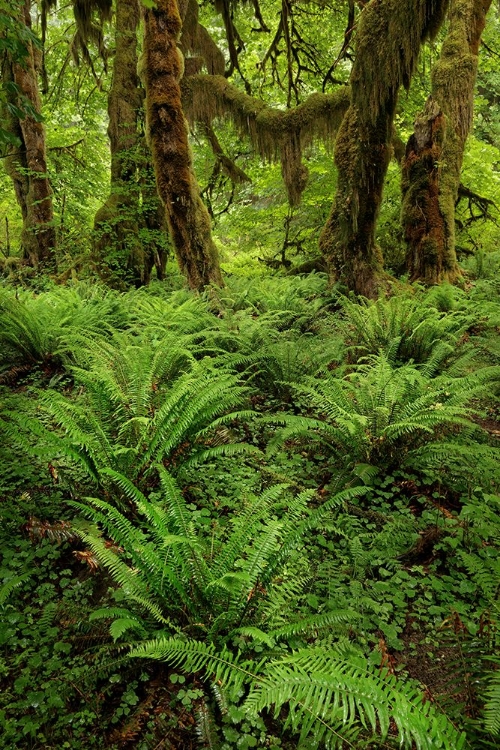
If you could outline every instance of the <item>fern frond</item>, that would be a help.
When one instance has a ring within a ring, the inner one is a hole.
[[[254,670],[256,665],[251,661],[239,661],[237,656],[225,648],[218,650],[214,644],[186,639],[174,638],[167,638],[163,637],[144,642],[132,648],[130,652],[130,658],[147,658],[166,662],[189,673],[201,673],[207,678],[219,682],[225,686],[231,686],[239,690],[243,684],[254,678]]]
[[[273,705],[276,717],[286,703],[289,707],[287,725],[299,735],[299,744],[311,735],[315,744],[323,741],[334,747],[340,729],[360,725],[386,740],[392,720],[397,725],[399,746],[409,748],[414,744],[421,750],[439,747],[455,750],[465,747],[465,735],[458,732],[444,715],[439,714],[430,703],[424,703],[421,695],[413,686],[399,682],[392,676],[369,665],[361,658],[347,661],[338,657],[327,655],[323,650],[314,649],[300,651],[279,661],[273,661],[264,668],[263,673],[252,686],[245,704],[246,709],[255,714]]]
[[[485,729],[495,737],[500,736],[500,669],[492,673],[488,681],[488,685],[484,696],[486,700],[484,709],[485,721]]]
[[[202,746],[208,750],[219,750],[221,744],[217,734],[216,726],[213,715],[209,707],[205,701],[203,702],[197,711],[196,733]]]
[[[12,592],[30,578],[29,572],[18,576],[13,576],[5,581],[0,589],[0,606],[3,606]]]

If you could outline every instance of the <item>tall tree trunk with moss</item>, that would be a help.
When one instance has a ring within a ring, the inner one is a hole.
[[[491,0],[453,0],[451,7],[448,32],[443,44],[440,57],[432,72],[432,94],[415,123],[415,130],[408,142],[404,159],[402,184],[403,200],[402,220],[407,247],[407,266],[410,279],[430,285],[444,281],[453,282],[459,277],[459,271],[455,251],[455,206],[458,196],[462,163],[465,145],[472,123],[474,90],[477,72],[479,46]]]
[[[8,147],[5,162],[6,169],[13,182],[17,201],[21,210],[23,222],[21,241],[23,257],[29,265],[36,267],[51,268],[55,265],[55,245],[56,239],[53,218],[52,196],[47,171],[45,132],[41,117],[41,105],[38,83],[36,59],[37,51],[32,41],[27,41],[25,45],[26,54],[23,60],[15,59],[6,51],[2,63],[2,75],[7,93],[7,101],[2,107],[2,117],[5,129],[14,137]],[[23,24],[31,31],[30,0],[24,0],[21,6]]]
[[[116,0],[115,49],[112,80],[108,100],[108,113],[109,117],[108,132],[111,154],[111,193],[102,207],[97,211],[94,222],[95,235],[94,252],[101,275],[108,281],[115,283],[127,280],[139,285],[143,282],[144,270],[143,250],[139,238],[138,214],[139,196],[139,186],[137,180],[137,169],[139,142],[138,118],[142,104],[142,99],[137,71],[138,60],[137,45],[137,31],[140,20],[140,9],[138,0]]]
[[[201,199],[199,189],[193,172],[191,155],[188,142],[188,131],[181,104],[180,81],[183,70],[182,56],[176,44],[183,25],[176,0],[157,0],[154,8],[145,10],[145,58],[146,102],[149,134],[159,194],[165,206],[172,240],[180,268],[186,276],[190,287],[199,290],[210,284],[223,285],[217,251],[211,236],[209,215]]]
[[[351,103],[338,134],[335,150],[335,162],[338,172],[337,190],[331,214],[322,232],[320,246],[332,277],[343,281],[351,290],[369,297],[375,297],[384,280],[382,256],[375,242],[376,223],[382,196],[383,185],[391,153],[392,126],[400,85],[408,88],[422,42],[438,32],[449,0],[372,0],[362,10],[357,35],[356,56],[351,75]]]

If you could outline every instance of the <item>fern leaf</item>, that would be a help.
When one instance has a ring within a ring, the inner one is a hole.
[[[498,670],[491,675],[485,694],[486,701],[484,709],[485,721],[485,729],[494,736],[500,736],[500,670]]]

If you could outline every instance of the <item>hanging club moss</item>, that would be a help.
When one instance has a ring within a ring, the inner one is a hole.
[[[349,91],[346,86],[331,94],[314,94],[293,109],[281,110],[270,107],[260,100],[245,93],[227,81],[224,77],[199,74],[183,78],[182,84],[182,99],[185,112],[191,122],[212,123],[213,119],[227,117],[232,121],[241,135],[249,137],[254,148],[265,159],[281,162],[282,174],[287,190],[289,202],[293,206],[298,205],[307,181],[307,171],[302,162],[303,150],[316,139],[332,144],[339,126],[349,105]]]
[[[185,59],[185,75],[188,75],[188,66],[196,66],[190,70],[190,74],[200,72],[201,68],[205,65],[207,72],[212,75],[224,75],[225,67],[224,55],[213,40],[208,31],[198,22],[199,8],[197,0],[188,0],[185,15],[182,20],[182,33],[179,42],[179,47],[186,58],[189,53],[198,57]]]
[[[394,115],[400,86],[409,86],[422,42],[437,32],[443,20],[447,6],[447,0],[372,0],[363,9],[359,22],[356,45],[356,56],[351,75],[351,95],[350,106],[340,129],[335,146],[335,161],[338,171],[337,191],[331,214],[320,237],[320,247],[333,279],[341,279],[351,289],[366,296],[375,297],[385,280],[380,252],[375,243],[375,232],[385,175],[390,158]]]
[[[145,11],[145,64],[146,98],[149,133],[158,190],[165,207],[172,240],[180,267],[185,274],[191,288],[201,290],[208,284],[223,285],[217,252],[211,236],[209,215],[201,199],[192,168],[192,162],[189,148],[187,127],[182,108],[179,82],[183,71],[182,56],[177,46],[182,23],[176,0],[157,0],[156,7]]]
[[[409,140],[403,162],[403,174],[402,189],[403,197],[402,220],[407,247],[407,266],[411,280],[417,280],[430,285],[444,281],[453,282],[459,277],[459,269],[455,252],[455,206],[457,202],[465,143],[472,124],[474,87],[476,82],[479,46],[491,0],[454,0],[449,15],[449,29],[442,48],[440,57],[432,72],[432,95],[423,112],[416,120],[414,134]]]

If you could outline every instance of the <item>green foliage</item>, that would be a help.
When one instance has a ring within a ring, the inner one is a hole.
[[[188,507],[173,479],[164,469],[160,468],[162,495],[150,501],[125,477],[113,474],[115,481],[132,501],[145,521],[145,525],[138,526],[107,502],[93,498],[88,500],[90,507],[85,512],[92,520],[101,524],[117,545],[125,550],[131,565],[126,564],[120,554],[90,530],[79,532],[97,557],[123,589],[125,600],[137,601],[163,626],[175,632],[197,630],[210,642],[224,642],[240,635],[272,644],[304,629],[329,627],[335,620],[335,616],[318,617],[310,622],[272,629],[272,621],[268,623],[268,634],[245,626],[253,622],[259,608],[267,609],[266,597],[273,597],[271,590],[308,530],[315,526],[330,507],[340,503],[345,498],[363,494],[363,488],[354,489],[333,498],[319,510],[306,512],[311,493],[307,491],[288,501],[288,509],[279,521],[273,517],[273,507],[286,488],[279,486],[269,489],[235,514],[229,531],[210,541],[209,550],[196,530],[196,516]],[[295,587],[288,593],[286,579],[278,589],[280,598],[294,595]],[[124,629],[128,614],[117,610],[108,613],[119,617]]]
[[[277,716],[285,702],[289,705],[288,725],[303,740],[312,734],[313,747],[326,740],[328,747],[337,747],[339,738],[356,736],[362,727],[387,738],[391,718],[397,722],[401,746],[430,747],[428,733],[444,747],[463,747],[465,738],[456,734],[444,716],[436,715],[428,703],[424,710],[418,692],[412,687],[404,687],[386,675],[377,676],[377,671],[359,658],[351,663],[340,654],[332,657],[322,650],[302,651],[288,658],[273,657],[274,644],[294,633],[328,627],[341,620],[334,612],[291,627],[272,629],[272,621],[267,620],[265,598],[274,598],[273,588],[294,590],[293,581],[287,580],[286,571],[309,529],[315,528],[330,508],[364,491],[360,488],[330,499],[321,509],[306,513],[310,492],[294,498],[279,522],[268,515],[283,488],[277,487],[267,491],[234,517],[229,537],[221,539],[217,548],[204,551],[201,538],[195,533],[194,519],[171,477],[162,469],[162,496],[148,501],[127,479],[116,477],[147,523],[139,527],[106,502],[89,498],[89,508],[78,505],[92,520],[102,525],[131,562],[125,563],[120,553],[92,531],[80,530],[82,537],[122,589],[121,600],[140,605],[165,633],[132,648],[130,656],[164,661],[190,674],[200,673],[224,689],[240,691],[245,683],[250,683],[250,693],[242,710],[254,714],[274,705]],[[93,614],[115,618],[110,628],[115,641],[132,628],[143,634],[148,625],[121,607]],[[271,649],[266,661],[253,661],[251,641]],[[241,637],[252,639],[242,651]],[[204,719],[203,736],[211,736]],[[235,639],[240,648],[232,650]],[[267,633],[259,628],[265,622]],[[196,640],[190,635],[198,631]]]
[[[432,375],[445,368],[456,359],[462,337],[471,321],[462,313],[451,313],[446,315],[433,305],[429,296],[425,299],[407,297],[400,295],[386,299],[353,301],[344,297],[339,299],[345,318],[343,329],[353,360],[358,361],[368,356],[383,353],[392,364],[397,365],[407,363],[421,365],[425,372]]]
[[[34,367],[45,368],[51,375],[59,368],[70,363],[76,337],[87,339],[110,333],[112,326],[121,327],[126,316],[119,299],[110,295],[105,289],[80,285],[73,288],[61,287],[35,297],[26,293],[20,296],[8,291],[0,292],[0,374],[4,379],[15,378],[17,374],[30,372]]]
[[[500,674],[498,670],[498,662],[497,665],[497,670],[491,674],[485,696],[486,700],[485,707],[485,730],[494,736],[500,736]]]
[[[22,22],[23,10],[20,0],[3,0],[0,4],[0,52],[5,59],[8,55],[13,62],[25,67],[29,54],[29,46],[39,47],[39,42],[35,34]],[[27,116],[39,121],[40,117],[30,100],[20,92],[18,85],[14,81],[2,79],[0,87],[0,106],[16,118],[23,119]],[[7,129],[0,127],[0,145],[20,146],[20,140]]]
[[[434,710],[431,704],[423,702],[419,691],[409,685],[403,685],[394,678],[376,669],[360,657],[346,657],[342,652],[331,655],[320,649],[302,650],[288,657],[256,663],[236,657],[227,649],[216,651],[215,646],[187,640],[162,638],[134,648],[130,654],[135,657],[160,659],[191,673],[201,673],[219,685],[242,687],[244,683],[250,683],[250,691],[242,709],[252,715],[273,706],[277,717],[286,703],[289,709],[285,726],[298,735],[300,746],[307,740],[310,747],[325,746],[329,748],[342,747],[345,741],[351,743],[366,731],[371,732],[383,741],[397,741],[399,747],[433,748],[438,741],[443,748],[462,748],[466,746],[466,737],[455,730],[445,717]],[[398,737],[388,737],[391,720],[397,725]]]
[[[155,342],[146,338],[140,342],[126,334],[116,335],[109,341],[99,340],[86,344],[79,352],[80,359],[87,367],[72,367],[72,374],[84,391],[78,400],[52,390],[41,396],[41,401],[52,423],[57,424],[65,435],[64,439],[53,434],[54,449],[62,451],[69,459],[77,460],[95,480],[102,480],[104,469],[113,469],[139,481],[144,480],[153,463],[161,462],[176,469],[187,464],[194,465],[214,456],[245,450],[245,446],[230,444],[228,424],[246,413],[232,411],[244,402],[245,390],[230,371],[214,367],[208,358],[196,363],[180,337],[172,333]]]
[[[307,385],[297,388],[310,408],[318,417],[286,415],[269,419],[287,426],[270,441],[269,448],[274,449],[287,441],[301,439],[321,441],[323,450],[328,450],[343,466],[352,470],[358,464],[370,464],[380,469],[418,465],[421,449],[429,456],[439,454],[439,444],[451,432],[462,431],[465,440],[476,428],[472,420],[476,408],[470,403],[476,398],[488,395],[491,384],[498,379],[497,368],[484,368],[469,376],[454,379],[447,376],[435,378],[409,364],[393,369],[386,356],[381,354],[342,378],[327,370],[321,377],[309,380]],[[453,450],[453,444],[448,442],[445,448],[449,452]]]
[[[2,592],[0,638],[2,649],[0,669],[5,687],[0,698],[0,742],[5,747],[64,747],[66,741],[76,748],[97,747],[96,740],[87,741],[88,726],[94,722],[99,710],[99,699],[90,695],[82,682],[86,669],[86,658],[79,647],[79,641],[86,629],[83,623],[93,595],[93,580],[75,577],[74,561],[47,539],[36,546],[19,531],[19,527],[2,507],[0,582]],[[20,500],[24,509],[34,511],[25,498]],[[54,506],[61,499],[56,495],[50,499]]]
[[[254,747],[307,748],[496,748],[500,730],[498,385],[500,309],[499,286],[498,13],[490,12],[481,47],[474,134],[468,141],[461,179],[465,188],[456,207],[457,248],[464,273],[460,289],[441,284],[427,291],[394,282],[392,298],[369,301],[342,297],[325,274],[281,276],[303,260],[314,261],[337,177],[325,144],[301,144],[308,181],[299,206],[289,207],[282,178],[289,164],[262,163],[229,123],[213,120],[222,152],[251,179],[234,185],[223,159],[192,129],[194,162],[223,262],[226,286],[194,297],[172,260],[165,281],[118,295],[93,282],[98,269],[91,248],[94,214],[110,192],[106,110],[113,57],[99,56],[90,40],[86,64],[73,65],[73,7],[50,2],[44,56],[38,46],[37,14],[33,15],[34,34],[22,23],[18,1],[0,1],[0,52],[22,64],[32,43],[43,82],[41,95],[57,242],[57,276],[48,280],[19,259],[22,220],[10,178],[0,182],[1,243],[0,336],[0,679],[0,744],[8,748],[149,749],[163,745],[243,750]],[[227,57],[229,29],[240,52],[226,61],[228,77],[273,107],[288,108],[311,93],[347,83],[362,3],[279,3],[262,0],[252,8],[201,3],[198,43],[207,31]],[[389,272],[404,274],[405,249],[400,226],[400,167],[391,161],[376,237]],[[142,227],[152,182],[133,153],[130,162],[132,245],[142,253],[166,244],[162,231]],[[395,124],[404,145],[430,89],[430,73],[441,39],[423,48],[411,88],[399,101]],[[0,102],[16,116],[40,118],[14,84],[3,81]],[[110,241],[102,256],[122,282],[130,278],[120,246]],[[19,140],[0,128],[4,152]],[[186,76],[201,50],[186,50]],[[269,149],[279,151],[281,135],[278,127]]]

